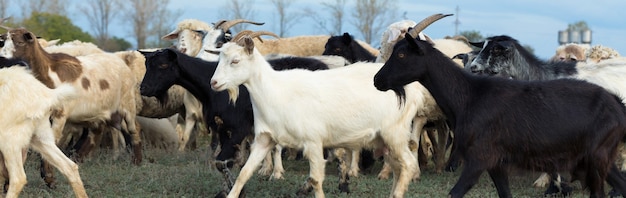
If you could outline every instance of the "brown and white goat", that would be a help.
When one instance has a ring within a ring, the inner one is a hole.
[[[108,53],[99,53],[75,57],[60,53],[48,53],[41,47],[33,33],[23,28],[19,28],[10,30],[2,36],[5,40],[5,44],[0,52],[5,57],[22,59],[29,64],[35,77],[48,87],[53,88],[62,83],[70,83],[79,91],[76,99],[64,102],[63,107],[52,114],[54,135],[58,144],[63,135],[62,131],[66,123],[81,124],[100,132],[112,124],[118,126],[123,120],[132,138],[133,153],[132,160],[134,164],[140,164],[142,159],[141,140],[135,125],[136,103],[131,102],[125,103],[120,101],[135,101],[136,89],[137,84],[130,69],[126,65],[118,56]],[[118,118],[120,123],[110,123]]]

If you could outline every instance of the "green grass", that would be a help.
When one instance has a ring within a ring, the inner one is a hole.
[[[144,149],[144,163],[140,166],[135,166],[130,163],[129,154],[124,153],[116,161],[111,158],[112,154],[104,150],[100,150],[91,158],[80,164],[80,173],[88,194],[92,197],[131,197],[135,198],[144,197],[148,198],[163,197],[213,197],[221,188],[222,178],[221,174],[209,166],[207,158],[208,150],[205,146],[196,150],[182,153],[155,149]],[[268,177],[255,175],[246,183],[245,190],[247,197],[295,197],[295,193],[308,176],[308,162],[303,160],[293,161],[285,160],[285,179],[277,181],[268,181]],[[391,185],[391,180],[379,180],[375,177],[380,168],[382,163],[377,163],[370,173],[366,173],[360,177],[351,179],[350,187],[353,193],[347,194],[338,192],[336,162],[326,164],[326,178],[324,182],[324,191],[327,197],[355,197],[359,198],[380,197],[387,197],[390,191]],[[448,192],[456,182],[460,172],[436,174],[431,166],[422,170],[421,180],[411,183],[405,197],[447,197]],[[39,162],[36,155],[30,154],[25,165],[28,181],[21,195],[23,197],[74,197],[73,191],[63,176],[56,172],[58,184],[56,189],[48,189],[39,175]],[[541,197],[544,189],[532,188],[533,181],[538,177],[539,173],[527,172],[517,172],[512,175],[510,180],[513,197]],[[465,197],[497,197],[496,190],[485,172],[478,183]],[[573,197],[588,197],[587,193],[580,189],[580,184],[576,182]]]

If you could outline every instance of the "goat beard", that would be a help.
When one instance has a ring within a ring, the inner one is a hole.
[[[398,101],[401,106],[405,101],[406,93],[403,85],[399,87],[391,87],[390,90],[394,91],[394,92],[398,98]]]

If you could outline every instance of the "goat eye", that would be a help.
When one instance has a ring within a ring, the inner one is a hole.
[[[335,48],[334,51],[336,52],[340,52],[341,50],[341,48]]]
[[[575,58],[570,58],[570,61],[577,62],[577,59]]]
[[[25,44],[25,42],[16,42],[16,45],[20,46],[24,46]]]
[[[164,64],[160,64],[159,67],[160,69],[164,69],[168,68],[168,64],[162,63]]]
[[[233,59],[231,63],[234,64],[238,64],[239,62],[239,60],[238,59],[234,59],[234,61]]]
[[[401,53],[399,54],[398,55],[399,58],[404,58],[405,56],[405,54],[403,53]]]

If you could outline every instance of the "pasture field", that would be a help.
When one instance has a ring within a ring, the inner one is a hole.
[[[212,197],[221,190],[223,178],[220,173],[209,165],[207,158],[209,150],[206,146],[200,146],[198,150],[183,152],[144,148],[144,161],[141,166],[135,166],[130,163],[130,157],[128,153],[124,153],[116,160],[112,159],[112,154],[108,150],[100,149],[94,156],[79,165],[81,175],[89,197],[131,197],[135,198],[178,197]],[[277,180],[268,181],[268,177],[255,174],[249,181],[244,189],[248,198],[283,197],[296,197],[295,193],[308,176],[308,162],[304,160],[284,160],[286,172],[284,180]],[[377,163],[370,171],[357,178],[351,178],[350,187],[352,191],[350,194],[340,193],[337,188],[337,162],[331,162],[326,165],[326,178],[324,182],[324,190],[327,197],[348,197],[369,198],[387,197],[393,181],[388,180],[378,180],[376,176],[382,165],[382,161]],[[39,159],[31,152],[25,165],[28,182],[20,196],[27,198],[33,197],[75,197],[64,176],[56,171],[57,183],[57,189],[48,189],[39,175]],[[447,197],[448,192],[458,179],[460,169],[453,173],[447,172],[440,174],[434,173],[431,162],[429,167],[422,170],[421,180],[411,183],[405,197]],[[540,174],[536,172],[516,171],[510,179],[513,197],[542,197],[543,189],[531,187],[533,182]],[[480,181],[465,197],[497,197],[496,191],[486,172],[482,176]],[[575,191],[572,197],[589,197],[581,188],[579,182],[574,182]],[[239,169],[235,169],[233,173],[238,174]],[[307,197],[313,197],[312,193]],[[607,185],[607,190],[611,187]]]

